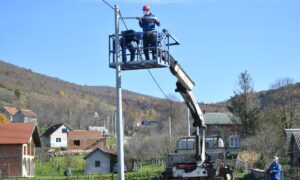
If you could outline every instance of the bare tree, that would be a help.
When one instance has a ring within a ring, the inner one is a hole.
[[[271,96],[271,102],[274,107],[276,111],[275,112],[274,118],[278,121],[279,121],[282,128],[283,129],[288,128],[292,128],[296,119],[296,115],[298,102],[297,97],[297,93],[295,89],[293,84],[294,82],[292,79],[288,78],[283,78],[285,79],[280,79],[275,82],[275,83],[271,85],[271,89],[275,90],[274,91],[274,92]]]
[[[243,140],[241,144],[242,148],[247,150],[256,152],[262,155],[262,160],[264,160],[269,159],[276,154],[280,155],[284,152],[283,145],[285,143],[285,139],[281,130],[274,124],[264,122],[266,123],[261,123],[259,127],[256,130],[254,135]],[[268,162],[263,161],[264,165]]]

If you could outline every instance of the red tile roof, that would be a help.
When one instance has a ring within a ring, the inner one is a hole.
[[[27,144],[32,136],[36,127],[34,124],[30,123],[11,123],[7,124],[0,124],[0,144]]]
[[[13,116],[14,115],[16,114],[18,110],[16,108],[12,107],[8,107],[4,106],[4,108],[9,114]]]
[[[38,115],[34,112],[28,109],[21,109],[19,112],[23,113],[25,117],[36,118],[37,116]]]
[[[102,138],[102,133],[100,132],[95,131],[79,130],[76,130],[68,132],[68,138]]]

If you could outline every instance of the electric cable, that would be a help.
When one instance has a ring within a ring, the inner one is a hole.
[[[159,84],[156,80],[151,71],[147,68],[148,71],[150,75],[158,87],[165,97],[166,99],[171,101],[164,92]]]
[[[114,9],[114,7],[104,0],[101,0],[106,4],[111,8]]]
[[[128,29],[124,20],[122,16],[121,11],[119,11],[119,14],[124,25],[126,29],[127,31]]]

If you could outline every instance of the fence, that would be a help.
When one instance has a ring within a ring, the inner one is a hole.
[[[299,180],[300,178],[300,173],[299,169],[295,171],[294,169],[290,169],[289,171],[281,172],[281,180]],[[251,170],[251,174],[253,174],[255,178],[255,179],[260,180],[268,180],[269,178],[269,177],[265,172],[264,170],[254,169],[252,168]]]
[[[251,163],[244,162],[236,159],[227,159],[226,161],[226,165],[230,166],[235,170],[242,171],[240,172],[246,173],[250,173],[252,168],[253,168],[253,164]]]
[[[27,178],[17,177],[1,177],[0,175],[0,180],[22,180],[24,179],[29,180],[27,179],[34,180],[118,180],[118,174],[92,174],[94,175],[76,176],[72,176],[66,177],[62,176],[58,176],[44,177],[45,176]],[[144,173],[126,173],[125,175],[125,179],[128,180],[157,180],[161,179],[160,174],[160,172],[146,172]]]

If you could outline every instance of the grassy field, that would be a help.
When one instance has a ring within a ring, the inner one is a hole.
[[[37,161],[36,164],[36,175],[37,177],[46,176],[64,176],[63,172],[65,171],[67,167],[67,163],[69,162],[71,170],[72,170],[72,175],[76,176],[79,175],[83,175],[84,173],[84,168],[85,160],[82,158],[85,156],[69,156],[65,157],[55,157],[43,162],[41,161]]]
[[[26,179],[44,180],[49,179],[49,180],[64,179],[75,180],[80,179],[81,180],[87,179],[91,180],[96,179],[104,179],[102,180],[111,179],[117,179],[117,174],[108,173],[104,174],[95,174],[87,176],[84,173],[85,160],[82,158],[85,156],[68,156],[64,157],[57,157],[51,158],[46,161],[36,161],[36,178],[23,178]],[[130,172],[125,173],[126,179],[147,179],[157,177],[164,171],[164,166],[160,166],[149,163],[145,163],[141,169],[137,171]],[[235,178],[241,180],[253,180],[253,177],[250,175],[237,172],[235,174]],[[67,167],[67,162],[69,162],[72,174],[72,176],[67,178],[64,176],[64,172]],[[18,179],[23,179],[22,177]]]
[[[85,156],[68,156],[66,157],[58,157],[50,158],[49,160],[45,161],[37,161],[36,164],[36,175],[35,179],[66,179],[66,178],[63,173],[67,167],[67,163],[69,160],[72,174],[72,177],[67,178],[69,179],[89,179],[87,178],[94,179],[112,179],[112,177],[117,180],[117,174],[108,173],[106,174],[96,174],[88,176],[84,174],[84,170],[85,160],[82,158]],[[137,178],[140,179],[159,176],[162,171],[163,171],[164,167],[151,164],[152,163],[147,163],[143,165],[143,167],[139,171],[129,172],[124,175],[126,175],[126,179],[133,179]]]
[[[238,180],[255,180],[254,176],[252,174],[248,174],[237,172],[235,172],[235,179]]]

